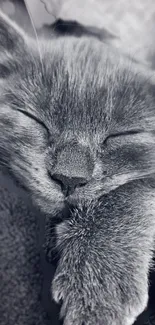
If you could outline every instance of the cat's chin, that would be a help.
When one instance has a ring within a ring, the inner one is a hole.
[[[61,211],[63,211],[65,207],[65,203],[64,200],[59,200],[54,199],[48,200],[44,197],[43,197],[32,195],[31,198],[34,206],[36,206],[41,212],[42,213],[46,215],[52,216],[56,217],[55,216],[61,213]]]

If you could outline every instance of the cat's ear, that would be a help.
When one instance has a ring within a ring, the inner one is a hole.
[[[23,57],[25,57],[26,53],[27,43],[28,38],[24,32],[17,25],[4,14],[0,11],[0,80],[7,78],[11,74],[16,70],[17,72],[17,66],[19,66],[19,63]]]
[[[20,27],[10,19],[4,14],[1,11],[0,14],[0,54],[4,51],[8,52],[11,54],[12,54],[21,50],[25,44],[26,40],[26,36],[25,34]]]

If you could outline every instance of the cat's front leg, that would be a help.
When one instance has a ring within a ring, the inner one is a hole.
[[[132,265],[126,267],[122,265],[119,266],[116,256],[114,256],[114,264],[107,260],[100,263],[100,255],[96,246],[90,251],[86,249],[85,253],[81,244],[82,236],[78,243],[73,240],[71,246],[65,247],[58,266],[52,285],[52,292],[54,300],[58,303],[62,302],[61,316],[64,320],[64,325],[132,325],[136,319],[143,311],[146,308],[148,299],[148,274],[146,268],[143,271],[143,262],[135,267]],[[62,227],[66,227],[65,222],[62,226]],[[77,258],[82,254],[80,259]]]
[[[146,308],[148,299],[148,276],[150,264],[152,257],[152,249],[154,241],[155,219],[150,209],[147,209],[149,215],[144,215],[143,202],[140,207],[134,204],[134,197],[137,201],[136,195],[128,196],[126,192],[119,197],[115,196],[115,205],[111,202],[112,197],[109,198],[110,204],[108,205],[107,197],[104,200],[104,205],[97,209],[92,206],[86,209],[77,208],[71,219],[62,223],[57,226],[57,236],[60,258],[54,279],[52,283],[52,293],[55,301],[62,302],[61,315],[64,319],[64,325],[132,325],[136,319],[143,311]],[[145,209],[148,203],[145,200]]]

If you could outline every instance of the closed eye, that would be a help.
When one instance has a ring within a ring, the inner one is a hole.
[[[45,122],[43,122],[35,116],[32,114],[28,112],[18,108],[19,109],[15,109],[18,111],[30,118],[34,120],[42,126],[44,127],[44,130],[45,128],[48,133],[49,135],[49,131],[47,127],[44,123]]]
[[[107,139],[104,140],[104,144],[106,144],[106,142],[107,142],[109,138],[116,138],[121,136],[136,135],[142,133],[144,133],[144,131],[140,130],[128,130],[130,131],[126,131],[118,133],[111,134],[105,138]]]

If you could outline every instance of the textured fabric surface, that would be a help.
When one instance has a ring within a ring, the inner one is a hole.
[[[45,324],[46,316],[41,303],[42,272],[40,266],[39,238],[38,237],[39,232],[38,225],[37,216],[23,199],[19,196],[19,192],[16,186],[7,177],[0,173],[0,294],[0,324],[3,325],[13,325],[11,324],[22,325]]]

